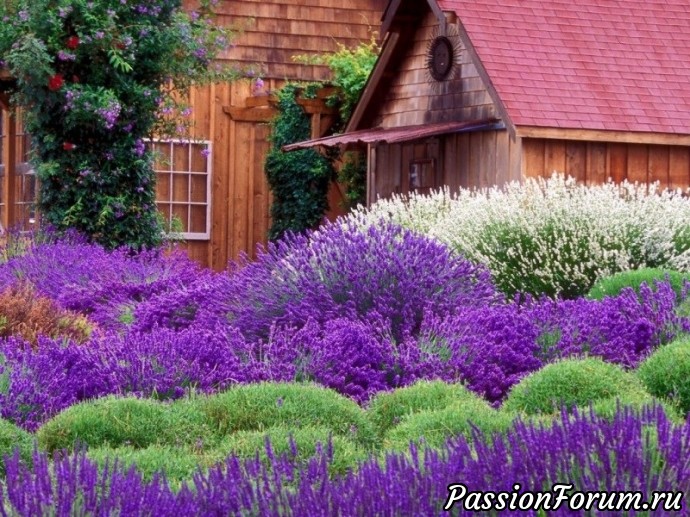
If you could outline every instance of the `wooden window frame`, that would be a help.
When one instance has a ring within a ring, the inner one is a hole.
[[[185,226],[188,230],[191,226],[191,206],[205,206],[205,232],[172,232],[167,235],[175,239],[181,239],[189,241],[196,241],[210,240],[211,228],[211,217],[212,213],[211,206],[212,184],[212,140],[160,139],[152,139],[147,142],[150,147],[165,145],[169,146],[169,152],[166,159],[170,169],[165,170],[154,167],[157,184],[159,176],[164,174],[169,175],[169,186],[166,200],[160,200],[157,191],[156,202],[158,210],[162,212],[167,221],[171,221],[173,217],[173,206],[178,205],[183,205],[187,207],[187,220]],[[191,201],[191,176],[206,176],[206,187],[205,202]],[[176,175],[186,175],[188,179],[187,201],[173,201],[173,179]],[[187,170],[174,170],[174,151],[176,145],[183,146],[188,146]],[[206,162],[206,171],[192,171],[192,153],[195,148],[200,151],[204,148],[209,152],[205,158]],[[162,211],[160,205],[167,206],[167,213]]]
[[[409,161],[408,178],[408,191],[410,192],[420,190],[430,190],[436,188],[436,176],[437,170],[435,158],[425,158],[421,159],[413,159]],[[425,176],[423,173],[423,167],[428,165],[430,167],[431,171],[427,178],[430,182],[430,184],[423,184],[421,179]],[[417,179],[413,183],[413,178]],[[414,169],[420,169],[417,171]]]

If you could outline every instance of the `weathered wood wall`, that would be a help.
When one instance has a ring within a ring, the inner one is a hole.
[[[397,73],[384,97],[379,111],[374,118],[374,126],[394,127],[450,121],[481,120],[497,117],[494,105],[485,85],[461,40],[453,23],[450,24],[449,35],[456,46],[456,55],[454,78],[439,82],[432,79],[427,66],[427,56],[430,43],[439,32],[437,19],[430,11],[424,18],[414,35],[412,44],[403,57]]]
[[[370,202],[374,202],[377,197],[388,197],[395,193],[410,193],[409,176],[411,163],[415,160],[433,160],[436,173],[434,189],[446,185],[452,190],[460,188],[483,188],[521,179],[520,142],[510,138],[507,130],[492,130],[459,133],[441,136],[422,141],[388,145],[381,144],[376,148],[374,188]]]
[[[329,79],[329,71],[324,65],[305,65],[297,63],[292,58],[296,55],[314,55],[338,50],[338,45],[355,46],[363,41],[369,41],[378,29],[387,0],[221,0],[216,8],[219,25],[240,27],[242,31],[240,37],[234,42],[234,46],[222,55],[221,59],[255,69],[264,77],[280,79],[311,81]],[[193,9],[194,1],[185,0],[186,9]]]
[[[686,189],[690,186],[690,147],[682,146],[604,142],[593,142],[539,139],[523,139],[523,155],[522,170],[525,177],[549,177],[555,171],[570,175],[587,184],[596,184],[604,182],[610,177],[617,182],[625,181],[645,183],[659,182],[661,188]]]
[[[351,47],[370,39],[378,27],[386,0],[225,0],[219,2],[217,24],[244,28],[232,47],[221,56],[221,61],[238,64],[264,80],[264,88],[257,92],[251,79],[240,80],[232,84],[217,84],[193,90],[190,101],[193,108],[194,138],[212,141],[212,225],[209,241],[190,241],[183,244],[192,258],[215,269],[224,269],[229,260],[235,260],[243,253],[254,255],[257,243],[265,243],[269,225],[270,193],[265,176],[263,165],[268,148],[268,122],[276,112],[264,102],[269,95],[291,80],[310,81],[328,79],[328,70],[325,66],[296,64],[291,57],[300,54],[315,55],[339,50],[339,44]],[[314,114],[314,138],[320,135],[333,119]],[[330,197],[332,217],[342,212],[338,190],[334,185]],[[190,0],[184,2],[186,10],[194,9],[194,2]]]

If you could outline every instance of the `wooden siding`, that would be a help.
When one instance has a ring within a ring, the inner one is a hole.
[[[460,121],[465,120],[486,119],[496,117],[496,110],[487,89],[471,59],[470,54],[462,44],[459,36],[452,35],[458,32],[456,26],[450,25],[449,33],[453,41],[457,42],[457,54],[454,78],[439,82],[432,79],[427,68],[427,56],[429,44],[438,33],[438,23],[433,13],[429,12],[417,27],[412,43],[403,57],[394,77],[381,102],[381,107],[373,118],[374,126],[395,127],[455,120]]]
[[[607,142],[591,142],[524,138],[523,143],[523,158],[522,169],[524,177],[548,177],[555,171],[570,175],[587,184],[599,184],[610,178],[617,182],[627,180],[631,182],[648,183],[659,182],[661,188],[686,189],[690,186],[690,147],[662,145]]]
[[[190,257],[217,270],[224,269],[229,261],[238,259],[243,252],[254,257],[257,244],[265,244],[270,223],[269,211],[271,198],[263,167],[268,147],[269,121],[276,113],[267,100],[269,94],[279,89],[289,80],[328,80],[328,70],[322,66],[296,64],[291,57],[298,54],[320,54],[338,50],[339,45],[352,46],[370,39],[379,24],[386,0],[221,0],[217,6],[218,24],[243,28],[233,47],[221,56],[221,60],[253,69],[264,79],[264,91],[253,91],[251,80],[241,80],[232,84],[219,84],[193,89],[189,103],[193,106],[194,138],[212,141],[212,183],[210,240],[206,241],[191,241],[184,243]],[[317,108],[312,115],[313,137],[321,136],[334,120],[327,114],[321,115]],[[334,184],[329,196],[331,210],[327,216],[333,218],[342,213],[342,195]],[[194,8],[194,0],[184,0],[184,7],[189,10]]]
[[[211,224],[209,240],[188,241],[182,244],[192,259],[217,270],[224,269],[229,261],[236,259],[244,253],[254,256],[257,243],[265,243],[269,226],[270,193],[265,177],[263,166],[268,146],[268,122],[276,112],[266,101],[270,94],[283,86],[287,80],[311,81],[328,79],[327,69],[322,66],[296,64],[291,57],[297,54],[320,54],[338,50],[340,45],[353,46],[363,41],[369,41],[378,27],[386,0],[221,0],[217,7],[219,24],[244,28],[232,47],[219,59],[254,71],[253,77],[261,76],[265,82],[263,91],[253,91],[251,79],[240,80],[232,84],[216,84],[193,89],[188,100],[192,108],[192,139],[211,141],[212,145],[211,166]],[[329,113],[310,110],[314,137],[322,136],[333,120]],[[334,185],[329,196],[331,211],[326,215],[332,218],[341,213],[342,192]],[[7,200],[10,183],[10,196],[18,196],[15,180],[10,176],[4,179],[2,197]],[[15,203],[10,203],[3,211],[3,221],[17,220]],[[183,0],[185,10],[193,10],[198,3],[193,0]],[[178,192],[173,184],[173,194],[185,195],[181,186]],[[8,147],[3,155],[11,156]],[[195,218],[192,225],[199,225]]]
[[[324,80],[329,78],[327,67],[294,63],[293,56],[302,54],[314,55],[338,50],[338,44],[350,47],[371,39],[378,29],[387,0],[221,0],[216,8],[218,24],[238,27],[242,30],[233,47],[220,56],[222,60],[239,63],[246,68],[256,68],[263,78],[309,80]],[[185,0],[186,9],[191,9],[195,3],[190,0]]]
[[[264,161],[269,148],[269,121],[276,113],[269,95],[254,92],[250,80],[242,80],[229,84],[217,84],[191,90],[189,102],[194,108],[192,114],[193,129],[191,138],[212,141],[211,227],[209,240],[188,241],[182,245],[192,259],[217,270],[224,269],[230,260],[236,260],[244,253],[254,258],[257,244],[265,244],[271,222],[269,217],[271,196],[264,170]],[[319,137],[333,124],[331,110],[322,103],[313,102],[305,108],[312,115],[312,136]],[[331,220],[344,212],[341,205],[344,199],[337,186],[333,185],[329,196],[330,210],[326,216]],[[286,81],[265,79],[266,91],[275,91],[284,85]]]
[[[370,202],[396,194],[404,194],[410,192],[409,179],[411,163],[415,160],[434,160],[436,171],[436,183],[433,188],[448,186],[452,191],[461,188],[484,188],[520,179],[519,142],[512,139],[507,130],[493,130],[460,133],[447,135],[426,140],[399,144],[377,146],[375,154],[375,174],[369,198]]]

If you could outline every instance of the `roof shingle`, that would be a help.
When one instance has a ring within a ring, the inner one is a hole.
[[[690,134],[690,2],[686,0],[437,0],[441,8],[457,14],[514,125]]]

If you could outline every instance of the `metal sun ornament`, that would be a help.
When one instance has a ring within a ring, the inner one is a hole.
[[[446,34],[437,34],[432,37],[427,47],[426,60],[426,67],[429,83],[436,84],[454,79],[458,74],[460,67],[459,59],[462,49],[457,32],[451,26]]]

